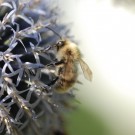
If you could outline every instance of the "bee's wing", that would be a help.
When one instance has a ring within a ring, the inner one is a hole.
[[[83,72],[85,78],[90,81],[92,80],[92,72],[88,65],[81,59],[79,59],[79,62]]]

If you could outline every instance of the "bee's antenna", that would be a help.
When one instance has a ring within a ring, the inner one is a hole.
[[[59,36],[61,35],[57,33],[59,32],[57,32],[53,29],[47,26],[44,28],[46,28],[52,31],[53,32],[62,40],[62,36]]]

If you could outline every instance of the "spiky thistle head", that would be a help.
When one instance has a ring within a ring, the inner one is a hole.
[[[55,55],[53,50],[52,45],[56,43],[57,39],[56,33],[47,28],[53,27],[59,31],[65,29],[65,25],[57,25],[57,27],[53,24],[57,14],[54,7],[52,8],[47,5],[46,1],[39,0],[35,0],[27,2],[21,2],[18,0],[7,0],[1,1],[0,10],[0,134],[21,135],[19,134],[46,135],[65,135],[65,131],[64,131],[62,111],[69,107],[68,102],[74,96],[70,93],[60,95],[62,94],[55,93],[54,89],[54,85],[58,77],[53,73],[55,70],[55,65],[50,68],[46,68],[48,64],[55,62]]]

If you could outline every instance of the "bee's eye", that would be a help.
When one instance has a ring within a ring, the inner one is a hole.
[[[57,44],[58,47],[62,47],[64,44],[64,42],[63,41],[59,41]]]
[[[65,42],[64,41],[60,41],[58,42],[57,42],[55,46],[57,49],[57,51],[62,48],[65,44]]]

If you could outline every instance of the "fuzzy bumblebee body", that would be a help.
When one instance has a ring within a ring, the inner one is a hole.
[[[59,78],[56,85],[56,91],[58,92],[62,92],[62,93],[66,92],[74,85],[77,80],[78,74],[78,63],[80,64],[84,74],[85,78],[91,81],[92,79],[92,72],[88,66],[81,58],[81,54],[79,49],[76,44],[68,40],[61,40],[63,41],[59,41],[56,45],[57,51],[57,57],[58,61],[61,61],[62,65],[61,63],[58,67],[58,73]]]

